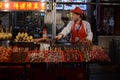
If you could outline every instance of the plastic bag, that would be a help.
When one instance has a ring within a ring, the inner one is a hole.
[[[54,23],[53,16],[53,11],[54,13],[53,9],[51,12],[46,12],[45,15],[44,19],[44,23],[49,24],[53,24]],[[56,11],[56,24],[61,24],[62,20],[61,17],[61,13],[57,13]]]

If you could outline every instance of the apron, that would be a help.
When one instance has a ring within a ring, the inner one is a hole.
[[[71,43],[76,43],[78,41],[82,39],[86,38],[87,35],[85,31],[84,26],[82,22],[82,20],[79,24],[80,26],[78,30],[76,30],[76,23],[75,21],[72,27],[72,30]],[[77,38],[77,41],[76,40]]]

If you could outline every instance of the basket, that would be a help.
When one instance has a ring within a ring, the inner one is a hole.
[[[54,51],[49,50],[47,51],[45,51],[45,62],[64,62],[64,54],[62,50],[59,51],[55,50],[57,51],[53,50]]]
[[[25,62],[29,62],[33,63],[44,62],[44,51],[40,51],[32,50],[33,51],[29,51],[25,60]]]
[[[64,53],[64,61],[67,62],[83,62],[83,58],[81,52],[78,50],[65,50]]]
[[[26,56],[27,56],[27,52],[14,52],[11,54],[11,58],[10,61],[14,63],[21,63],[25,62]]]

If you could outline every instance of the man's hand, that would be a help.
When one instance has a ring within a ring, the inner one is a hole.
[[[56,35],[54,39],[57,40],[61,39],[63,36],[63,34],[59,34],[57,37]]]
[[[49,42],[48,38],[37,38],[39,39],[34,39],[34,42]]]

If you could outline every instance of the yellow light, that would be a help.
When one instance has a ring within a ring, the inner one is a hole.
[[[45,3],[41,3],[41,9],[44,10],[45,8]]]
[[[1,9],[3,4],[2,3],[1,1],[0,3],[0,9]]]
[[[10,5],[8,4],[10,3],[5,3],[5,6],[4,4],[5,9],[8,9]]]
[[[45,4],[46,3],[41,3],[41,6],[44,6]]]
[[[34,4],[34,8],[33,6],[34,9],[38,9],[38,3],[36,1]]]

